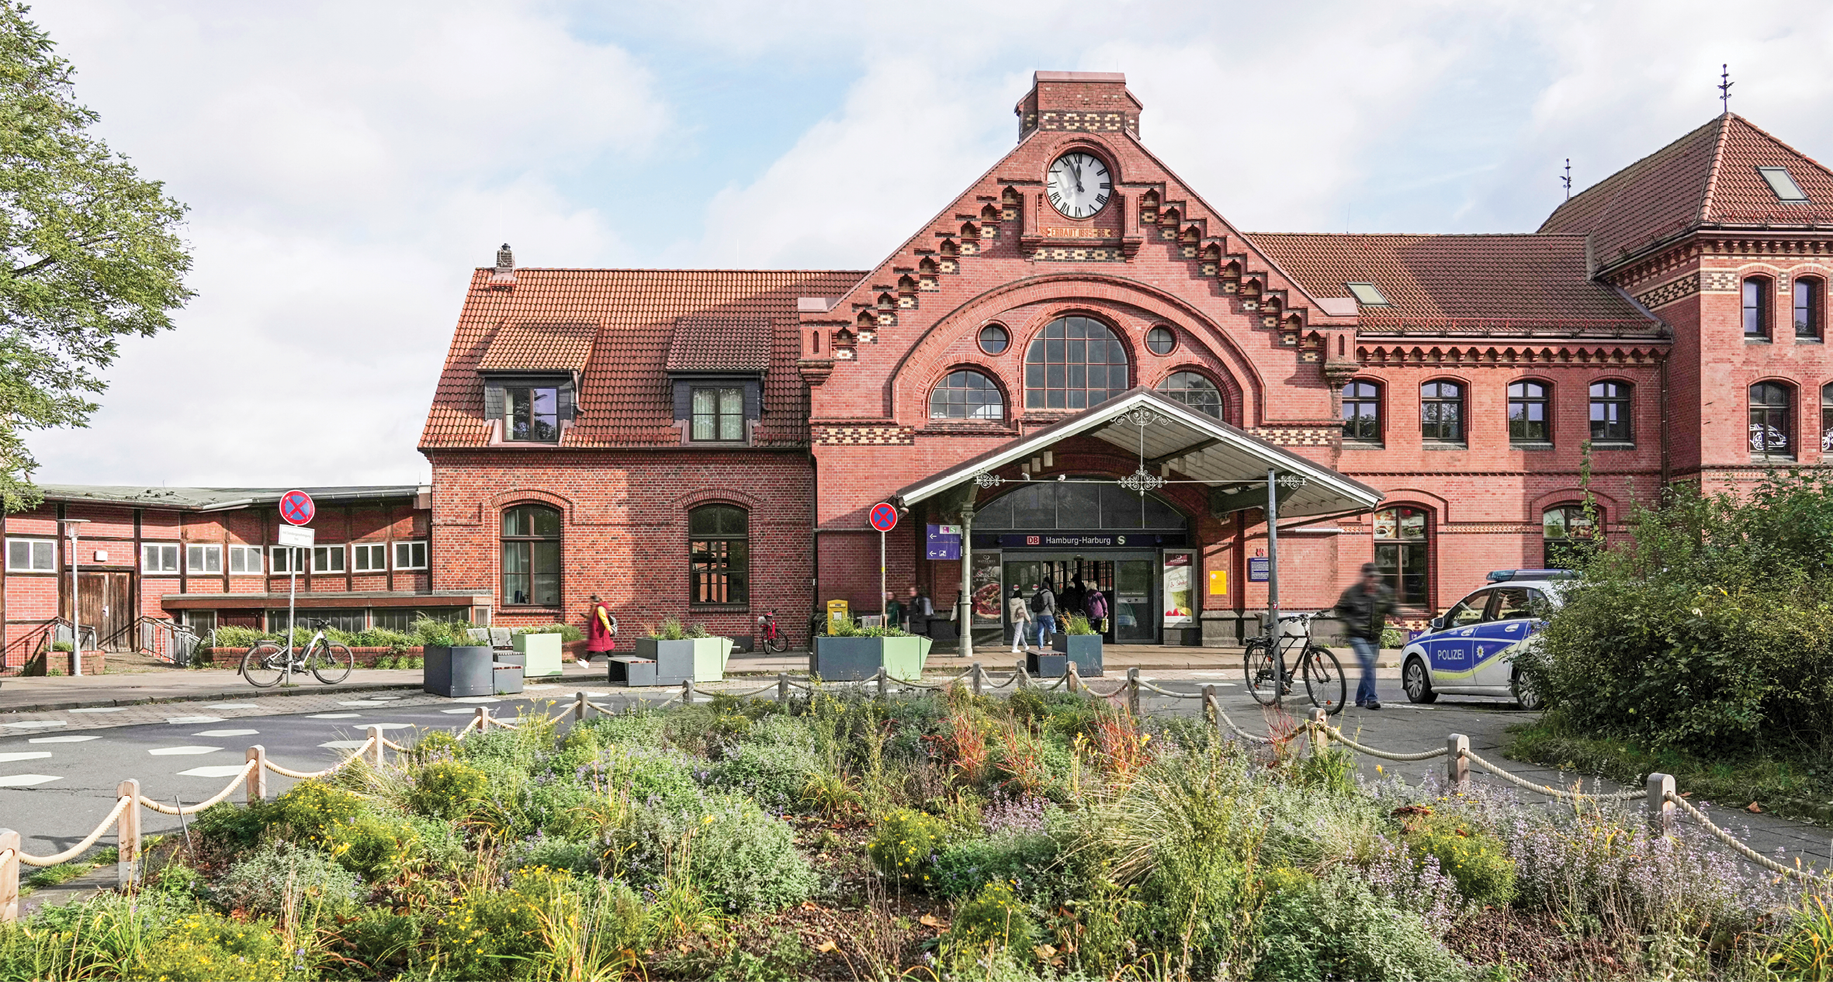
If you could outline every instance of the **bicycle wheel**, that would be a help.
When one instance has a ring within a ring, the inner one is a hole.
[[[1303,655],[1304,665],[1303,672],[1307,693],[1313,705],[1325,710],[1327,714],[1336,714],[1343,710],[1347,694],[1346,681],[1339,661],[1331,651],[1320,646],[1308,645]]]
[[[780,632],[772,636],[767,636],[764,640],[763,646],[766,651],[778,653],[785,651],[787,646],[786,639]]]
[[[251,646],[245,654],[240,667],[241,674],[255,687],[270,687],[278,683],[284,675],[287,653],[279,644],[269,641],[263,641]]]
[[[1246,682],[1250,695],[1261,705],[1271,705],[1278,699],[1277,672],[1267,643],[1263,640],[1247,644],[1244,659]]]
[[[336,643],[329,643],[308,653],[306,661],[312,672],[323,684],[337,684],[349,676],[354,663],[353,654],[346,646]]]

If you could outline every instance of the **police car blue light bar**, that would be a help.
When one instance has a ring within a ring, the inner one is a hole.
[[[1505,582],[1512,580],[1544,580],[1577,579],[1582,575],[1577,571],[1565,569],[1509,569],[1492,571],[1487,574],[1486,581],[1493,583]]]

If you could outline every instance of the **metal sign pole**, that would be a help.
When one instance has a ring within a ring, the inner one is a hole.
[[[1268,594],[1269,630],[1275,675],[1276,706],[1283,709],[1283,698],[1285,686],[1285,670],[1278,618],[1279,607],[1278,534],[1277,472],[1270,468],[1267,475],[1267,510]]]
[[[887,589],[886,558],[886,533],[881,529],[880,534],[880,574],[880,584],[881,620],[887,628],[894,626],[889,623],[888,612],[890,598]]]
[[[82,676],[79,596],[80,584],[78,572],[79,526],[71,523],[69,536],[71,555],[72,583],[71,594],[72,654],[72,675],[78,677]]]
[[[286,659],[284,685],[291,686],[291,665],[294,661],[292,648],[295,638],[295,612],[297,568],[299,564],[300,551],[298,547],[291,547],[289,559],[289,590],[288,629],[285,650]]]
[[[973,616],[971,526],[973,514],[973,505],[971,501],[961,510],[962,525],[961,530],[961,595],[958,605],[959,653],[958,657],[969,658],[973,656],[972,621]]]

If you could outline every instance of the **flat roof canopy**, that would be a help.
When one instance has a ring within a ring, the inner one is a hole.
[[[1139,491],[1172,483],[1198,483],[1234,491],[1227,497],[1240,499],[1223,509],[1230,511],[1265,507],[1267,471],[1276,471],[1282,488],[1278,507],[1280,518],[1313,516],[1371,510],[1382,500],[1384,493],[1142,386],[899,490],[894,497],[907,507],[1032,457],[1070,437],[1085,434],[1140,456],[1140,472],[1120,482]],[[1176,476],[1161,479],[1158,472],[1167,463]]]

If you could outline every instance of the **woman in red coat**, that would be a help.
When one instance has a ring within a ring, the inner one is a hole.
[[[608,658],[614,647],[614,639],[617,629],[616,619],[597,595],[591,597],[593,607],[588,617],[586,655],[584,660],[588,662],[593,655],[602,654]]]

